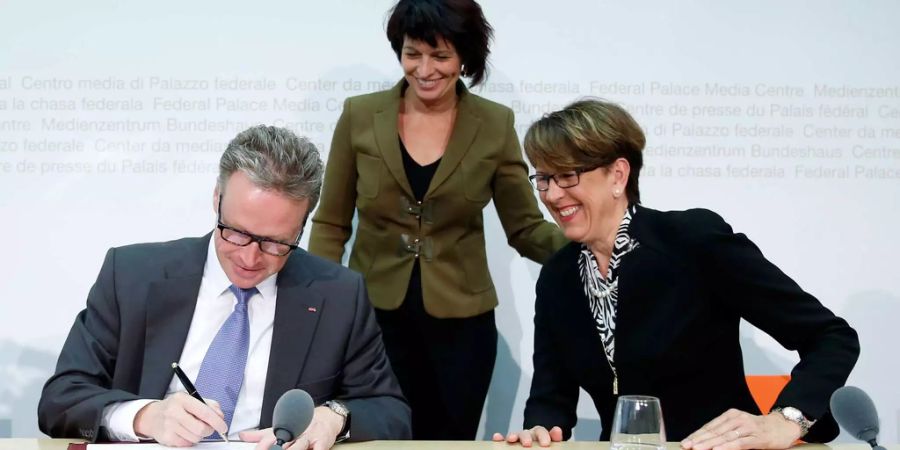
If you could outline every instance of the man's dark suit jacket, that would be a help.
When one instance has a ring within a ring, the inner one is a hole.
[[[55,374],[45,384],[37,411],[41,431],[53,437],[83,438],[92,441],[105,438],[99,428],[103,408],[110,403],[140,399],[159,399],[164,396],[172,376],[171,362],[179,360],[196,304],[211,234],[201,238],[189,238],[163,243],[133,245],[110,250],[87,300],[87,307],[77,317],[59,358]],[[351,440],[410,438],[410,412],[387,360],[361,275],[298,249],[292,253],[277,278],[278,292],[271,347],[259,428],[271,427],[274,404],[283,392],[297,387],[308,392],[317,404],[329,399],[342,399],[351,411]]]
[[[776,406],[793,406],[817,421],[805,439],[820,443],[837,437],[837,427],[827,408],[831,393],[845,382],[859,355],[857,333],[843,320],[832,313],[765,258],[757,247],[742,234],[735,234],[722,218],[706,209],[667,213],[639,207],[628,230],[640,245],[621,259],[618,278],[618,305],[615,338],[615,362],[619,381],[619,394],[649,394],[660,398],[668,440],[680,440],[732,407],[760,415],[746,383],[739,337],[739,323],[742,318],[775,338],[785,348],[798,351],[801,359],[791,373],[792,378],[776,400]],[[576,421],[576,404],[580,387],[590,394],[602,420],[601,440],[608,440],[617,397],[613,395],[612,376],[581,281],[578,266],[579,243],[564,246],[543,268],[536,287],[534,377],[525,412],[525,427],[560,425],[567,439]]]

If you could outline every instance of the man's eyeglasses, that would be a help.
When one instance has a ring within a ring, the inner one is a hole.
[[[555,174],[536,174],[529,176],[529,180],[534,188],[538,191],[543,192],[548,190],[550,186],[550,180],[553,179],[559,188],[569,188],[578,185],[580,181],[580,174],[596,169],[598,167],[591,167],[589,168],[582,168]]]
[[[277,240],[255,235],[223,224],[221,220],[221,211],[222,197],[220,194],[219,201],[217,219],[217,227],[222,238],[229,243],[239,246],[247,246],[254,242],[258,244],[260,250],[264,253],[276,256],[284,256],[288,254],[299,247],[295,242],[298,242],[302,233],[298,234],[294,244],[282,242]]]

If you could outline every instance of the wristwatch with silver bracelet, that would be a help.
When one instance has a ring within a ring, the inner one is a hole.
[[[777,413],[787,420],[796,423],[801,429],[801,438],[805,436],[816,421],[808,419],[799,409],[787,406],[789,407],[776,407],[771,410],[771,413]]]
[[[349,439],[350,435],[350,421],[351,419],[349,410],[343,402],[336,400],[330,400],[323,403],[322,406],[327,407],[337,414],[344,418],[343,426],[336,438],[336,443]]]

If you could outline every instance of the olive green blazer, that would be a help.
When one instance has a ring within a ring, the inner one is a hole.
[[[407,83],[403,79],[391,89],[347,99],[333,136],[320,203],[313,220],[309,249],[311,253],[339,262],[342,258],[345,244],[352,235],[354,211],[358,212],[358,222],[348,266],[364,275],[371,301],[376,308],[389,310],[398,308],[403,302],[415,259],[419,258],[425,310],[438,319],[469,317],[489,311],[497,305],[497,297],[488,268],[483,227],[482,209],[493,199],[509,243],[523,256],[542,263],[567,242],[556,225],[544,220],[527,177],[527,170],[513,125],[515,117],[509,108],[469,93],[461,82],[456,86],[460,97],[455,125],[448,145],[422,202],[416,203],[404,169],[398,134],[398,110]]]

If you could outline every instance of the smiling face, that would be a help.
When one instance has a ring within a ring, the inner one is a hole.
[[[301,226],[309,208],[309,200],[296,200],[276,191],[263,189],[253,184],[244,172],[236,171],[227,181],[222,197],[220,221],[226,225],[245,232],[283,242],[293,243],[299,234]],[[234,285],[245,289],[254,287],[266,278],[282,269],[289,255],[276,256],[261,252],[259,246],[255,241],[245,246],[239,246],[224,240],[217,229],[214,235],[215,250],[220,264],[228,278]],[[214,206],[218,211],[219,192],[214,195]]]
[[[608,240],[615,232],[627,204],[624,190],[627,180],[629,167],[627,161],[621,158],[606,167],[601,167],[581,173],[577,185],[566,188],[560,188],[555,181],[551,179],[547,190],[540,192],[540,198],[568,239],[587,244]],[[553,175],[555,171],[546,167],[536,166],[536,174]]]
[[[400,61],[407,81],[411,88],[407,93],[412,93],[417,99],[426,104],[438,103],[452,99],[456,96],[455,86],[460,77],[461,65],[461,60],[452,44],[439,36],[437,40],[437,46],[433,47],[426,42],[405,37],[403,44]]]

